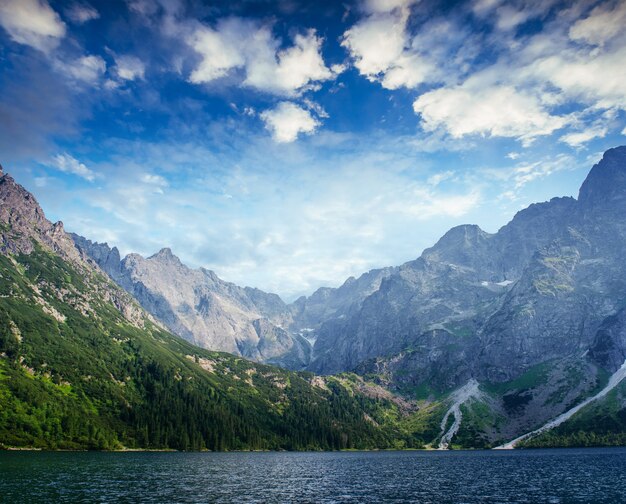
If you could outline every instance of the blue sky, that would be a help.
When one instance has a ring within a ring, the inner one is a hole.
[[[472,222],[493,233],[528,203],[576,193],[587,172],[607,148],[626,143],[626,1],[484,0],[449,2],[397,0],[208,2],[173,0],[86,1],[0,0],[0,163],[39,199],[49,218],[64,221],[66,229],[119,247],[123,253],[151,254],[168,245],[186,264],[213,269],[224,279],[278,293],[290,300],[324,285],[337,286],[349,276],[414,259],[452,226]]]

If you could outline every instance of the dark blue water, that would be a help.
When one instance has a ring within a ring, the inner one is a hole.
[[[605,449],[447,452],[261,453],[66,453],[0,452],[0,502],[29,502],[106,503],[128,502],[197,503],[409,503],[626,503],[626,448]]]

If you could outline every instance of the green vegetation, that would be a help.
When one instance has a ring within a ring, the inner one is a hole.
[[[551,370],[554,364],[554,361],[546,361],[530,368],[524,373],[515,379],[508,382],[488,384],[484,387],[489,391],[498,395],[502,395],[513,391],[515,392],[524,391],[538,387],[540,385],[545,384],[548,379]]]
[[[482,449],[491,448],[492,445],[487,438],[486,432],[497,428],[504,419],[493,412],[487,403],[475,400],[461,405],[461,411],[463,416],[463,420],[459,429],[453,440],[453,448],[475,448]]]
[[[339,383],[348,390],[352,396],[356,398],[372,423],[385,429],[392,434],[392,442],[391,447],[395,449],[416,449],[428,447],[440,435],[440,423],[446,409],[444,402],[434,402],[420,401],[416,403],[410,403],[398,398],[383,400],[370,398],[382,392],[391,397],[391,394],[372,382],[364,381],[361,377],[350,373],[344,373],[338,376],[329,378],[330,383]]]
[[[0,446],[56,449],[309,450],[364,449],[409,449],[430,447],[440,437],[440,421],[447,408],[445,395],[425,385],[410,390],[411,401],[400,399],[375,383],[377,376],[363,377],[348,373],[323,379],[308,373],[297,373],[255,363],[227,354],[199,349],[159,328],[135,307],[136,316],[131,324],[119,310],[134,301],[102,275],[80,264],[73,265],[37,245],[30,255],[0,256]],[[623,386],[601,402],[584,409],[563,426],[528,441],[523,446],[594,446],[626,443],[626,394]],[[490,447],[487,437],[503,420],[485,402],[475,401],[462,405],[463,421],[452,448]],[[511,382],[486,386],[486,391],[503,398],[506,412],[513,414],[529,400],[533,389],[547,382],[554,363],[547,362],[532,368]],[[570,386],[580,380],[582,371],[574,365],[565,369],[562,388],[558,388],[548,401],[559,401]],[[605,383],[608,375],[599,371],[597,388]]]
[[[195,450],[302,449],[355,449],[423,446],[423,437],[414,434],[424,428],[417,421],[410,430],[400,425],[405,416],[389,398],[372,398],[358,392],[353,384],[337,377],[312,386],[313,375],[260,365],[226,354],[202,350],[160,329],[147,319],[131,325],[105,296],[118,288],[91,270],[84,272],[37,246],[32,254],[13,257],[0,256],[0,444],[6,446],[37,447],[47,449],[109,449],[134,448]]]
[[[566,422],[558,427],[525,441],[518,446],[523,447],[579,447],[602,446],[626,446],[626,383],[622,383],[608,394],[604,399],[593,403],[584,408]]]

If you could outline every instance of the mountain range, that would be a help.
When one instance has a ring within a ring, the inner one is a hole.
[[[578,198],[555,198],[548,202],[530,205],[495,234],[488,234],[475,225],[456,226],[417,259],[397,267],[373,270],[356,279],[351,277],[339,288],[321,288],[287,306],[277,295],[224,282],[212,271],[188,268],[167,248],[146,259],[134,253],[121,260],[117,249],[72,234],[77,247],[139,301],[143,307],[175,333],[197,345],[291,368],[330,374],[373,365],[369,360],[395,355],[409,348],[414,362],[421,346],[431,353],[454,343],[462,350],[443,359],[451,366],[437,382],[444,388],[461,384],[471,376],[497,382],[510,379],[547,357],[588,350],[597,355],[593,340],[596,330],[607,317],[617,314],[624,304],[626,279],[620,253],[626,240],[623,224],[626,209],[625,148],[610,149],[582,185]],[[429,366],[425,374],[432,383],[432,370]]]
[[[52,449],[119,449],[136,448],[196,450],[305,449],[369,448],[399,446],[423,446],[423,439],[397,421],[389,423],[401,400],[358,377],[322,378],[255,363],[229,354],[201,349],[166,331],[165,325],[146,312],[133,297],[111,280],[95,263],[86,260],[60,222],[50,223],[33,196],[0,169],[0,447],[22,447]]]
[[[5,175],[0,181],[2,252],[12,276],[44,251],[72,267],[50,302],[42,293],[51,285],[47,269],[37,266],[42,273],[30,280],[30,304],[36,303],[44,316],[66,324],[65,302],[89,319],[92,307],[106,303],[137,330],[172,332],[190,343],[171,337],[197,363],[216,359],[217,351],[306,373],[286,374],[307,384],[307,394],[340,394],[357,402],[350,406],[354,422],[366,420],[368,436],[359,439],[361,444],[405,446],[494,446],[538,429],[538,433],[518,441],[524,445],[610,444],[626,442],[626,387],[623,381],[626,357],[626,267],[622,256],[626,246],[626,146],[608,150],[581,186],[578,198],[557,198],[525,208],[494,235],[472,224],[454,227],[417,259],[399,266],[373,270],[357,278],[349,278],[340,288],[323,288],[288,305],[276,295],[222,281],[212,270],[187,268],[167,247],[148,259],[133,253],[122,259],[117,249],[65,232],[61,223],[50,224],[30,194]],[[10,318],[7,335],[25,332]],[[15,286],[7,288],[7,299],[15,301]],[[246,362],[220,353],[220,361]],[[84,286],[82,297],[75,293],[75,284]],[[261,364],[249,363],[247,369],[260,369]],[[100,279],[85,283],[83,277]]]

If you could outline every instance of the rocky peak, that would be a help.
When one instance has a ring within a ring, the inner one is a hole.
[[[9,174],[4,174],[0,180],[0,201],[3,221],[12,224],[17,224],[31,222],[35,224],[41,224],[45,219],[44,213],[32,195],[16,182]]]
[[[452,249],[466,249],[471,248],[490,237],[489,233],[485,232],[478,225],[467,224],[454,227],[444,234],[434,246],[429,251],[438,251]]]
[[[199,270],[209,279],[213,282],[219,282],[220,280],[216,273],[212,270],[207,269],[203,267],[200,267]]]
[[[589,174],[580,188],[578,202],[585,208],[596,206],[601,206],[614,205],[617,201],[626,202],[626,146],[621,146],[609,150],[605,152],[601,161],[593,166]]]
[[[431,248],[425,250],[422,256],[423,260],[438,262],[455,264],[475,268],[479,267],[484,262],[484,258],[490,246],[490,240],[492,235],[484,231],[477,225],[460,225],[451,229]]]
[[[108,243],[101,243],[93,242],[81,236],[70,232],[70,236],[74,242],[78,250],[83,254],[85,258],[93,260],[96,264],[113,278],[117,280],[120,273],[120,254],[117,247],[110,248]]]
[[[182,263],[178,257],[174,255],[172,251],[169,247],[165,247],[160,250],[155,254],[149,257],[148,256],[148,260],[154,260],[166,264],[178,265],[182,266]]]
[[[75,262],[79,259],[79,254],[71,240],[64,231],[62,221],[54,224],[47,220],[43,211],[33,195],[16,182],[9,174],[4,173],[0,178],[0,223],[4,224],[0,233],[1,239],[0,250],[9,252],[30,254],[34,249],[33,240],[47,247],[60,254],[64,259],[70,259]]]

